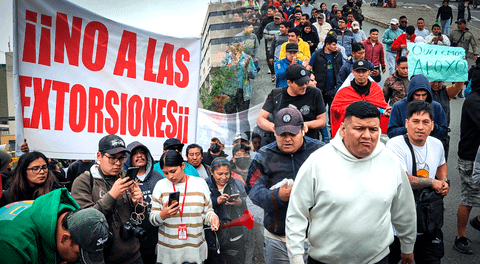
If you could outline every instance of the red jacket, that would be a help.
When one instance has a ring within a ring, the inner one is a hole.
[[[378,108],[386,109],[388,105],[385,101],[382,89],[376,82],[371,82],[370,91],[367,96],[361,95],[358,94],[351,85],[343,88],[338,91],[335,96],[330,109],[330,113],[331,127],[332,137],[335,137],[336,133],[340,127],[340,124],[344,121],[345,111],[346,109],[351,103],[362,100],[370,102],[374,104]],[[383,134],[387,134],[388,123],[389,119],[383,115],[381,115],[380,126]]]
[[[396,38],[392,44],[391,49],[391,51],[397,51],[396,61],[400,56],[401,52],[398,52],[402,50],[401,45],[407,45],[406,33],[402,33],[401,35]],[[413,34],[410,40],[411,44],[415,42],[416,34]]]
[[[377,39],[377,43],[373,46],[371,42],[370,41],[370,36],[361,43],[365,46],[365,58],[369,60],[374,66],[378,66],[381,65],[382,69],[386,68],[385,59],[385,55],[383,47],[383,44],[379,41]]]

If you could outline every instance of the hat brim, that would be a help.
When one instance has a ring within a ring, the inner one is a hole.
[[[104,257],[104,255],[102,251],[94,253],[89,252],[80,248],[80,255],[81,263],[84,264],[105,264]]]
[[[456,24],[466,24],[466,21],[455,21]]]
[[[289,52],[293,51],[298,52],[298,49],[287,49],[286,52]]]
[[[277,135],[280,135],[286,132],[290,133],[294,135],[297,135],[300,131],[302,126],[300,125],[283,125],[285,126],[275,127],[275,131]]]
[[[312,79],[308,76],[303,76],[305,77],[302,77],[298,79],[294,80],[294,82],[300,85],[302,85],[311,80]]]
[[[167,149],[171,149],[173,147],[181,147],[183,150],[184,144],[173,144],[171,145],[165,146],[164,149],[166,150]]]
[[[122,147],[119,147],[115,148],[103,151],[111,155],[117,154],[123,152],[131,153],[126,148]]]
[[[356,69],[353,69],[353,71],[362,70],[369,70],[369,68],[364,66],[359,66],[361,67],[357,67]]]

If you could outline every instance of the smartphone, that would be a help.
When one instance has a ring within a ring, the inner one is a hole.
[[[177,192],[173,192],[169,194],[169,201],[168,205],[170,206],[173,202],[173,201],[177,201],[178,204],[179,201],[180,193],[178,190]]]
[[[238,199],[240,195],[238,194],[233,194],[231,195],[230,196],[228,202],[234,202],[234,201],[237,197]]]
[[[130,178],[131,180],[135,180],[137,175],[140,168],[138,167],[129,167],[127,170],[126,176]]]

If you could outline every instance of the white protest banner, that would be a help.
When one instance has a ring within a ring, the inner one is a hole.
[[[99,139],[108,134],[118,134],[127,143],[137,140],[148,146],[157,160],[162,153],[162,143],[168,138],[177,138],[186,144],[195,142],[198,101],[201,38],[177,38],[153,33],[109,20],[64,0],[15,0],[14,5],[14,86],[15,93],[17,154],[24,137],[31,148],[40,151],[53,158],[80,159],[94,159]]]
[[[460,47],[450,47],[437,45],[419,44],[408,43],[407,50],[408,48],[408,78],[417,74],[422,74],[427,77],[429,81],[438,81],[461,82],[466,81],[468,77],[468,63],[465,59],[465,50]]]

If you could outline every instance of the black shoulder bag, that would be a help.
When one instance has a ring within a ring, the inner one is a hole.
[[[418,190],[413,190],[416,204],[417,220],[417,233],[433,233],[437,230],[441,229],[443,225],[444,219],[444,211],[443,196],[437,193],[430,187],[426,187]],[[412,156],[412,175],[416,177],[416,160],[413,148],[409,140],[407,135],[405,133],[404,139],[411,152]]]
[[[452,39],[452,42],[450,46],[453,47],[457,47],[460,42],[463,38],[465,33],[465,32],[466,31],[462,32],[461,36],[457,42],[454,42]]]

